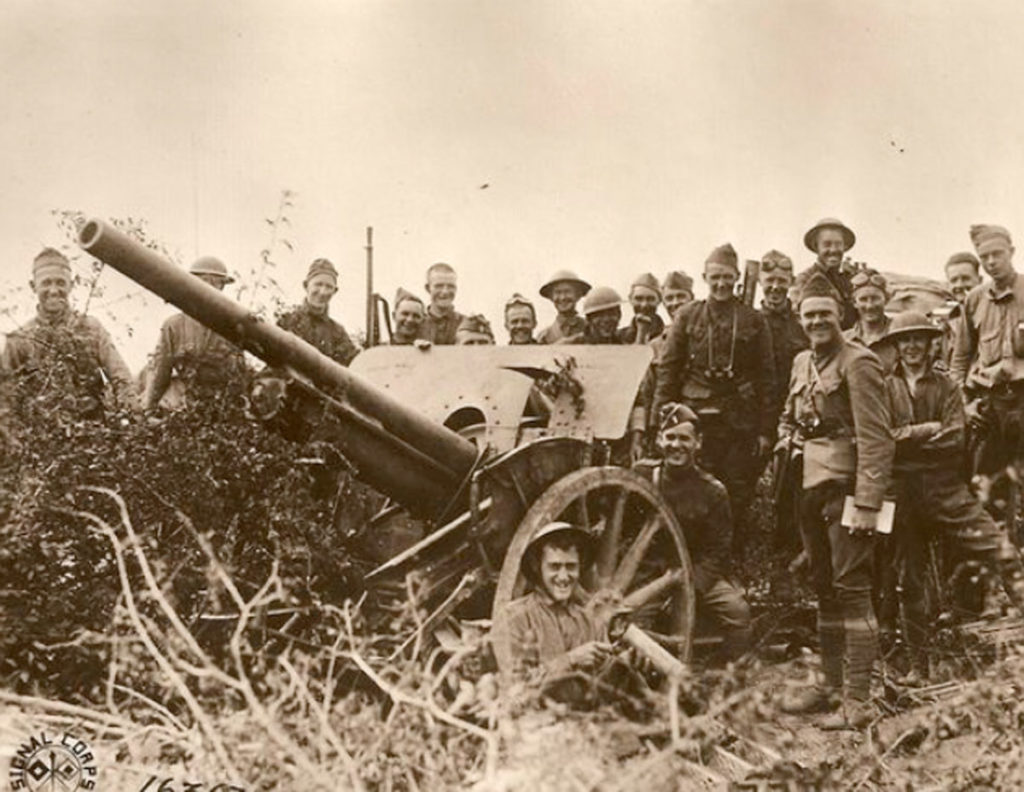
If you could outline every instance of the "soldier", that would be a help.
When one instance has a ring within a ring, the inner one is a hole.
[[[586,329],[585,319],[577,313],[576,305],[591,289],[591,285],[569,270],[558,270],[540,289],[541,296],[552,301],[557,311],[556,321],[540,333],[537,341],[542,344],[550,344],[557,343],[565,338],[582,334]]]
[[[968,294],[954,334],[954,350],[950,367],[950,378],[964,390],[967,399],[966,415],[980,442],[976,455],[978,472],[991,474],[1022,458],[1024,451],[1024,332],[1024,279],[1016,274],[1012,259],[1014,250],[1009,232],[1001,226],[976,225],[971,227],[971,236],[982,265],[993,282],[976,286]]]
[[[651,273],[643,273],[630,285],[629,300],[634,312],[634,316],[629,325],[617,331],[620,343],[627,344],[637,343],[638,336],[645,342],[658,337],[664,332],[665,324],[657,312],[662,296],[658,283]],[[639,331],[642,325],[643,331]]]
[[[344,366],[348,366],[359,351],[342,325],[331,319],[329,315],[329,303],[338,290],[338,272],[330,261],[324,258],[318,258],[311,263],[303,284],[306,294],[303,304],[280,316],[276,324],[313,345],[323,354]]]
[[[72,286],[72,271],[68,259],[56,249],[44,248],[33,261],[30,285],[38,300],[36,317],[7,336],[0,358],[0,371],[8,380],[4,389],[12,389],[23,383],[36,399],[56,399],[76,417],[92,419],[102,417],[107,382],[112,390],[114,408],[129,409],[137,406],[132,376],[105,329],[96,318],[71,310],[69,297]]]
[[[553,522],[539,529],[524,553],[521,570],[533,590],[509,604],[506,617],[514,665],[520,674],[539,667],[546,678],[563,676],[577,669],[593,669],[609,656],[612,648],[607,641],[606,631],[587,604],[587,595],[580,583],[581,572],[588,567],[593,557],[593,540],[587,532],[566,522]]]
[[[447,263],[440,262],[429,266],[426,275],[426,290],[430,297],[422,332],[423,337],[435,345],[452,345],[456,343],[456,330],[465,317],[454,308],[454,301],[457,290],[457,278],[455,270]]]
[[[693,285],[693,279],[684,272],[676,270],[668,273],[661,286],[662,299],[667,313],[671,322],[681,306],[694,300]]]
[[[394,325],[390,340],[390,345],[413,345],[420,335],[425,316],[425,307],[421,299],[403,288],[399,288],[396,293],[392,314]]]
[[[817,258],[810,268],[800,273],[796,278],[794,285],[794,300],[798,300],[800,291],[813,273],[825,275],[841,299],[841,329],[848,329],[856,323],[857,316],[852,297],[852,288],[850,280],[856,268],[844,259],[845,254],[854,246],[856,239],[854,232],[837,219],[825,217],[807,231],[804,237],[804,244],[808,249],[817,254]]]
[[[776,414],[780,413],[786,398],[792,362],[797,353],[808,347],[808,342],[788,295],[793,285],[793,261],[785,254],[773,249],[763,255],[759,272],[759,279],[763,294],[761,312],[772,336],[776,393]]]
[[[892,320],[885,314],[885,306],[889,297],[886,279],[882,274],[872,269],[863,269],[856,272],[850,280],[855,308],[858,318],[854,326],[844,331],[844,335],[847,340],[862,344],[876,354],[883,366],[883,370],[887,373],[891,371],[896,361],[896,351],[893,342],[886,337]]]
[[[980,262],[976,256],[969,252],[958,252],[949,257],[945,265],[946,282],[955,300],[934,311],[932,315],[940,318],[940,328],[943,333],[941,344],[934,344],[936,359],[942,361],[947,369],[950,364],[955,342],[954,334],[968,293],[981,283]]]
[[[610,287],[598,287],[589,292],[584,300],[583,310],[585,325],[583,332],[572,336],[562,338],[554,343],[571,344],[611,345],[620,343],[617,333],[619,323],[621,319],[621,307],[622,300],[618,293]]]
[[[157,346],[147,365],[146,386],[142,400],[145,409],[152,410],[158,406],[170,410],[183,409],[188,402],[188,389],[190,384],[206,391],[223,387],[232,373],[238,373],[244,364],[241,350],[207,327],[183,313],[178,313],[166,320],[162,325]],[[219,291],[234,281],[223,262],[213,256],[203,256],[196,260],[189,269],[190,273]]]
[[[489,322],[483,315],[475,314],[463,318],[456,331],[456,345],[495,345],[495,340]]]
[[[963,476],[962,458],[965,450],[965,419],[960,391],[946,375],[933,369],[931,344],[942,334],[923,314],[910,311],[896,315],[888,332],[898,351],[898,362],[886,382],[896,444],[894,479],[897,507],[894,533],[901,584],[900,589],[907,641],[911,649],[914,675],[928,677],[928,666],[924,646],[929,624],[925,583],[931,538],[939,533],[955,556],[979,561],[992,572],[1000,571],[1007,594],[1018,608],[1024,607],[1024,570],[1017,555],[986,510],[968,488]]]
[[[871,600],[873,576],[874,536],[880,508],[889,483],[894,448],[882,366],[869,349],[844,340],[840,325],[841,299],[823,273],[815,273],[805,283],[798,302],[801,322],[810,342],[810,349],[800,352],[794,360],[790,390],[780,424],[779,448],[791,453],[802,446],[803,468],[800,527],[818,599],[818,625],[825,685],[810,686],[782,704],[783,711],[794,713],[833,712],[819,724],[824,728],[862,727],[872,720],[869,698],[872,667],[877,655],[877,626]],[[852,495],[849,524],[843,524],[844,500]]]
[[[724,631],[724,659],[736,660],[750,648],[751,620],[749,607],[741,590],[729,580],[729,559],[732,537],[732,522],[727,491],[720,482],[697,465],[697,454],[702,443],[697,415],[685,405],[670,402],[662,407],[658,442],[663,460],[653,463],[642,460],[635,469],[652,480],[664,496],[683,530],[693,569],[698,608],[710,614]]]
[[[504,319],[505,327],[509,334],[509,345],[526,345],[538,343],[533,335],[537,325],[536,313],[532,302],[519,293],[515,293],[506,303],[504,311]]]
[[[773,353],[769,331],[762,316],[735,297],[734,288],[739,276],[736,251],[727,243],[713,250],[705,264],[704,278],[710,291],[707,299],[682,306],[674,320],[660,354],[654,403],[655,414],[667,402],[679,401],[689,406],[699,415],[704,439],[701,458],[703,466],[724,484],[728,490],[735,524],[734,549],[739,549],[744,537],[745,518],[763,462],[770,448],[775,425]]]
[[[759,272],[759,280],[763,293],[761,313],[767,323],[772,339],[775,382],[774,413],[776,417],[781,413],[787,396],[792,362],[797,353],[808,347],[808,341],[788,296],[793,283],[793,262],[787,255],[773,249],[763,255]],[[791,576],[788,570],[788,562],[798,550],[800,541],[798,527],[800,467],[777,454],[773,461],[772,479],[775,522],[773,540],[777,569],[772,579],[773,590],[781,597],[790,596],[792,591]]]

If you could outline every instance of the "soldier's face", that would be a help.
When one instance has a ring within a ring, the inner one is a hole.
[[[590,314],[587,318],[587,322],[591,330],[592,335],[599,339],[608,340],[614,336],[621,319],[621,309],[617,307],[607,309]]]
[[[427,290],[434,305],[443,308],[448,308],[453,306],[457,290],[455,273],[440,271],[432,271],[428,277]]]
[[[658,293],[648,288],[638,286],[634,286],[630,294],[630,302],[635,313],[643,315],[652,316],[656,313],[657,307],[660,301]]]
[[[658,436],[658,444],[666,463],[670,465],[689,468],[695,464],[700,445],[699,435],[692,423],[685,422],[661,431]]]
[[[833,228],[824,228],[817,232],[816,249],[819,261],[827,267],[837,267],[841,264],[845,249],[845,241],[840,230]]]
[[[978,254],[982,266],[987,274],[997,283],[1005,283],[1014,273],[1012,257],[1015,248],[1001,240],[987,243],[986,248]]]
[[[959,262],[946,267],[947,279],[950,289],[957,301],[963,302],[969,291],[981,282],[980,274],[976,272],[972,264],[965,262]]]
[[[924,332],[915,332],[898,335],[896,339],[897,350],[902,361],[907,365],[913,367],[919,366],[926,362],[930,353],[931,339],[931,334]]]
[[[327,274],[318,274],[306,281],[305,288],[307,301],[311,306],[321,309],[326,308],[332,298],[337,291],[337,287],[335,279],[331,276]]]
[[[194,276],[198,278],[207,284],[212,286],[222,292],[228,282],[226,278],[220,276],[207,273],[199,273]]]
[[[716,263],[706,263],[703,277],[709,289],[709,298],[716,301],[727,301],[733,297],[739,274],[736,269],[728,265]]]
[[[841,330],[839,316],[839,307],[835,300],[829,297],[808,297],[800,303],[800,322],[812,346],[818,348],[831,345],[841,337]]]
[[[884,317],[885,295],[881,290],[874,287],[870,286],[858,289],[853,296],[854,306],[860,318],[869,322],[881,321]]]
[[[540,563],[540,575],[543,587],[555,602],[564,603],[570,599],[580,577],[580,563],[579,550],[575,547],[564,549],[548,544],[542,548]]]
[[[511,344],[515,345],[529,343],[537,323],[532,310],[526,305],[512,305],[505,311],[505,326],[509,334]]]
[[[693,296],[691,292],[681,289],[665,289],[663,293],[663,301],[670,318],[674,318],[677,311],[684,305],[693,300]]]
[[[45,313],[58,313],[68,308],[71,285],[71,278],[63,267],[40,268],[31,283],[33,290],[36,294],[39,306]]]
[[[561,282],[556,284],[552,287],[551,294],[551,299],[556,309],[560,313],[571,313],[581,296],[579,287],[573,283]]]
[[[760,280],[764,296],[764,303],[771,307],[780,307],[785,304],[789,288],[792,284],[793,277],[791,272],[780,268],[767,272],[762,272]]]
[[[493,345],[494,341],[486,334],[469,331],[457,331],[456,336],[456,345]]]
[[[400,302],[394,310],[395,330],[398,335],[405,337],[412,337],[417,334],[424,320],[424,306],[417,301],[408,299]]]

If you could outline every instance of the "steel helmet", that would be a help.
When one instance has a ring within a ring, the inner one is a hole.
[[[582,313],[586,316],[608,309],[620,306],[623,301],[619,294],[611,287],[603,286],[595,288],[586,295],[583,302],[583,308]]]
[[[578,290],[580,296],[586,295],[591,289],[591,285],[582,279],[574,272],[567,270],[557,270],[539,290],[540,294],[547,299],[551,299],[554,286],[560,283],[569,283],[577,286]]]
[[[527,578],[534,579],[539,578],[539,557],[540,549],[545,540],[560,534],[570,537],[579,550],[581,570],[590,564],[594,553],[593,536],[585,529],[564,521],[553,521],[542,526],[538,529],[525,549],[521,565],[521,570]]]
[[[227,283],[232,283],[235,279],[229,275],[225,264],[219,259],[215,257],[206,255],[195,260],[189,269],[190,274],[197,275],[208,275],[222,278]]]
[[[892,319],[886,338],[891,339],[903,334],[915,332],[925,332],[935,336],[941,335],[942,331],[931,322],[924,313],[916,311],[905,311],[895,315]]]

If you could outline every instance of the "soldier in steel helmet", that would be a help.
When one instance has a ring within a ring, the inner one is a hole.
[[[223,386],[232,373],[239,373],[244,364],[242,353],[237,347],[204,325],[183,313],[178,313],[166,320],[162,326],[157,346],[149,361],[143,403],[145,409],[150,410],[159,407],[169,410],[182,409],[188,402],[189,385],[196,386],[202,391]],[[188,269],[192,275],[220,291],[234,281],[223,262],[212,256],[204,256],[197,259]]]
[[[658,337],[664,332],[665,324],[656,311],[662,300],[661,290],[655,277],[650,273],[643,273],[631,284],[628,299],[635,313],[629,325],[618,331],[620,343],[629,344],[636,343],[639,339],[644,342],[648,342]]]
[[[278,317],[278,325],[313,345],[323,354],[344,366],[348,366],[360,350],[352,341],[344,327],[329,317],[329,305],[338,289],[338,273],[331,261],[324,258],[318,258],[312,262],[303,283],[305,298],[302,304]]]
[[[564,338],[581,335],[586,329],[585,319],[577,311],[577,304],[591,290],[591,286],[572,271],[559,269],[540,289],[540,295],[554,303],[557,313],[555,321],[538,335],[538,342],[544,344],[558,343]]]
[[[1008,596],[1018,608],[1024,608],[1024,570],[1015,549],[968,487],[963,474],[966,424],[961,394],[950,378],[933,368],[932,346],[940,340],[942,332],[921,313],[909,311],[894,316],[888,334],[897,351],[898,360],[886,381],[896,447],[893,474],[896,497],[895,554],[889,557],[901,579],[899,589],[907,641],[912,651],[913,675],[924,678],[928,676],[927,656],[924,651],[929,625],[925,584],[931,538],[941,536],[955,557],[979,562],[992,573],[999,573]]]
[[[811,348],[799,353],[794,360],[789,393],[779,426],[779,453],[803,455],[800,530],[818,600],[818,625],[824,683],[807,687],[783,703],[782,710],[793,713],[829,713],[820,726],[833,729],[865,726],[871,721],[870,690],[872,668],[878,652],[878,628],[872,601],[875,532],[882,503],[890,482],[894,445],[883,371],[879,360],[869,349],[844,339],[840,325],[841,299],[823,273],[814,273],[800,291],[798,311]],[[842,519],[847,496],[853,497],[848,520]]]
[[[708,299],[686,304],[675,317],[660,354],[654,402],[654,413],[665,403],[682,402],[699,414],[703,432],[702,465],[727,487],[735,523],[734,550],[739,551],[745,538],[747,509],[753,497],[755,485],[769,451],[775,427],[775,392],[772,341],[764,318],[734,295],[739,272],[736,252],[729,243],[715,248],[705,261],[704,278],[709,288]]]
[[[617,332],[622,314],[621,308],[622,298],[612,287],[598,287],[588,292],[584,299],[583,312],[585,322],[584,330],[580,333],[562,338],[554,343],[569,344],[610,345],[622,343]]]
[[[521,570],[531,587],[527,594],[509,604],[506,616],[508,633],[515,667],[520,674],[539,667],[545,677],[558,677],[578,669],[592,669],[608,657],[612,647],[607,641],[606,630],[587,603],[587,595],[580,583],[581,575],[593,558],[593,538],[584,530],[565,521],[548,523],[537,531],[524,553]]]
[[[109,400],[115,408],[128,409],[137,406],[132,376],[102,324],[94,317],[78,313],[70,307],[70,294],[73,283],[71,267],[67,258],[55,248],[45,248],[34,258],[30,285],[38,300],[36,317],[7,336],[0,352],[0,378],[5,380],[5,402],[21,384],[36,389],[32,397],[45,400],[49,398],[76,418],[100,418],[109,392],[113,395]]]
[[[853,291],[850,280],[857,269],[844,258],[849,250],[854,247],[856,240],[855,233],[837,218],[823,218],[804,234],[804,246],[817,255],[816,261],[807,269],[797,275],[794,285],[794,301],[798,301],[800,291],[811,276],[817,274],[825,277],[839,296],[841,309],[840,324],[842,329],[848,329],[855,324],[857,317],[852,295]]]

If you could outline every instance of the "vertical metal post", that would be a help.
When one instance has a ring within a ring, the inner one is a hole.
[[[366,234],[366,345],[368,349],[378,343],[378,334],[376,326],[376,306],[374,298],[373,275],[373,227],[366,227]]]

